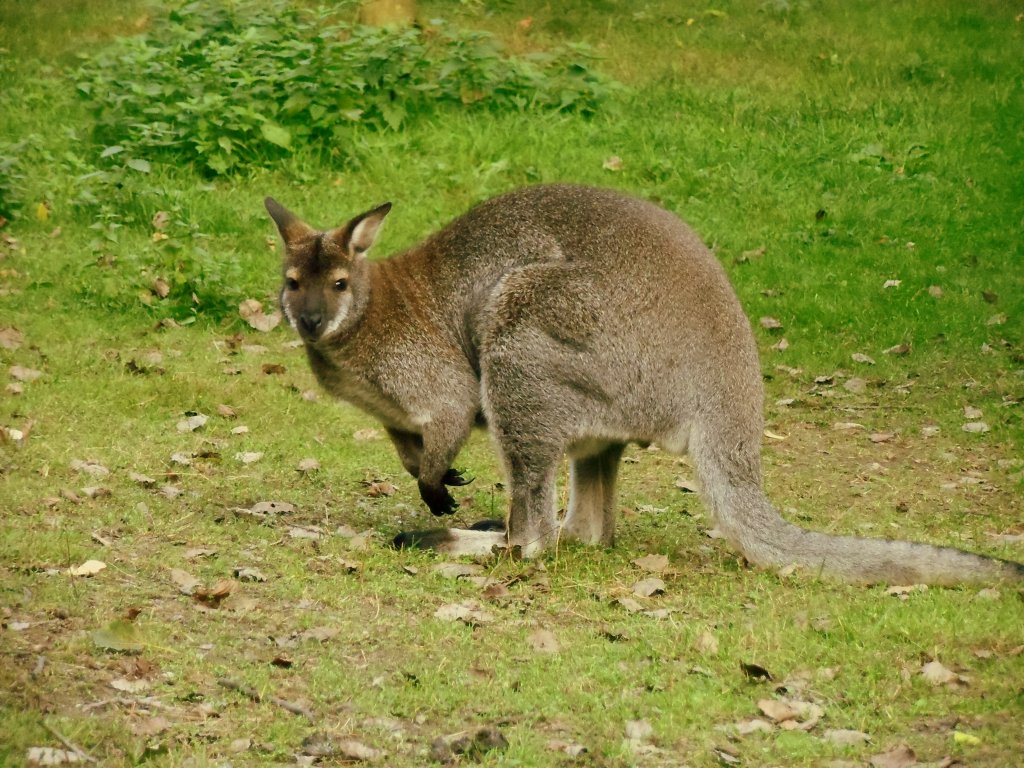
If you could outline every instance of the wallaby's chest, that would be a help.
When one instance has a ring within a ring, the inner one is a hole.
[[[317,350],[307,348],[311,368],[320,385],[330,394],[355,406],[374,417],[388,427],[418,434],[422,427],[421,420],[410,411],[408,405],[390,393],[383,384],[389,377],[384,373],[365,366],[351,366],[342,361],[333,361]]]

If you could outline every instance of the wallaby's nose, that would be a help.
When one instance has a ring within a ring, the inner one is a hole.
[[[302,332],[306,335],[311,336],[317,336],[321,328],[323,318],[322,313],[305,313],[300,316],[299,320]]]

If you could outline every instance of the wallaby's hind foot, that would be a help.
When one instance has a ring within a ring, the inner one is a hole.
[[[491,555],[494,551],[507,549],[507,537],[503,523],[498,531],[492,528],[478,529],[442,528],[398,533],[391,545],[397,549],[423,549],[454,557],[462,556],[475,557],[483,557]],[[484,521],[491,525],[497,521]]]

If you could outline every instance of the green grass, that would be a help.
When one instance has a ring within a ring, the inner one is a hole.
[[[912,538],[1024,561],[1022,545],[992,535],[1024,533],[1022,444],[1024,168],[1023,22],[1003,3],[726,2],[715,4],[576,2],[527,9],[519,4],[422,2],[421,15],[494,32],[516,53],[584,40],[602,55],[601,69],[624,84],[593,115],[433,112],[397,131],[356,130],[332,151],[303,147],[269,167],[211,180],[184,164],[162,163],[104,186],[83,178],[99,161],[89,117],[64,74],[77,60],[164,12],[158,4],[0,2],[4,110],[0,111],[0,158],[17,156],[14,172],[0,188],[12,206],[0,245],[0,330],[13,325],[25,338],[17,349],[0,348],[0,377],[15,365],[43,371],[17,395],[0,389],[0,426],[30,432],[23,444],[0,442],[0,764],[22,765],[31,746],[60,746],[44,722],[108,765],[290,765],[314,732],[386,750],[385,765],[424,766],[433,739],[490,724],[502,730],[510,746],[483,755],[481,765],[571,765],[551,742],[584,744],[581,765],[720,765],[715,749],[728,748],[749,765],[815,766],[868,757],[907,742],[923,763],[954,757],[973,767],[1019,762],[1024,611],[1018,590],[929,590],[908,596],[750,570],[706,535],[702,505],[672,484],[690,468],[664,453],[632,449],[623,472],[619,542],[611,551],[567,547],[537,563],[487,562],[485,572],[507,585],[508,594],[491,600],[472,582],[438,577],[431,556],[386,547],[396,530],[433,524],[384,438],[355,439],[375,423],[348,406],[303,397],[316,386],[288,330],[254,333],[234,313],[239,298],[273,299],[280,267],[261,200],[268,193],[325,227],[387,199],[396,204],[376,251],[382,256],[414,242],[478,200],[524,184],[560,179],[618,187],[658,201],[687,219],[717,249],[755,326],[762,352],[769,429],[785,440],[765,439],[766,485],[785,515],[817,530]],[[784,682],[792,698],[817,702],[826,714],[812,730],[736,736],[728,727],[761,716],[756,704]],[[487,438],[480,433],[458,460],[474,477],[458,521],[502,514],[506,501]],[[176,590],[169,569],[185,569],[209,586],[248,565],[268,580],[241,583],[221,609],[205,610]],[[631,613],[618,602],[644,574],[632,561],[651,552],[669,556],[666,594],[638,602],[667,614]],[[146,645],[137,655],[97,648],[91,633],[129,614]],[[316,723],[218,686],[223,677],[310,708]],[[434,618],[439,606],[475,599],[494,619],[475,628]],[[970,679],[966,686],[932,686],[919,673],[932,658]],[[265,500],[288,501],[296,512],[262,522],[235,511]],[[830,727],[865,731],[873,740],[860,747],[835,747],[820,737]],[[62,571],[94,557],[109,567],[93,578],[71,578]],[[962,433],[965,405],[982,410],[989,433]],[[540,627],[554,632],[558,653],[535,652],[528,639]],[[72,460],[96,460],[111,471],[98,481],[71,470]],[[649,721],[654,734],[639,747],[626,739],[626,722]],[[130,479],[133,471],[182,490],[174,499]],[[178,277],[174,295],[163,301],[148,293],[153,279]],[[137,675],[151,682],[144,693],[118,692],[109,683]],[[211,416],[195,434],[175,429],[189,410]],[[739,662],[764,665],[777,682],[750,682]],[[390,479],[397,493],[371,499],[363,482]],[[168,241],[153,241],[151,218],[169,211]],[[323,625],[340,631],[323,643],[297,635]],[[291,525],[321,527],[318,541],[291,536]],[[868,383],[859,395],[842,387],[851,375]],[[306,457],[322,463],[315,474],[294,469]],[[365,548],[335,530],[367,532]],[[245,450],[264,453],[253,465],[234,458]],[[781,332],[761,329],[763,315],[779,319]],[[698,649],[704,631],[715,637],[717,649]],[[188,467],[172,462],[174,453],[196,454]],[[612,155],[622,158],[621,172],[602,168]],[[954,729],[981,741],[958,744]],[[186,560],[193,547],[216,553]],[[909,355],[883,353],[905,342]],[[88,485],[111,491],[88,499]]]

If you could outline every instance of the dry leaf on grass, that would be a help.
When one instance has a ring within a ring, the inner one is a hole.
[[[289,526],[287,533],[291,538],[300,539],[318,540],[324,537],[325,533],[322,528],[315,526]]]
[[[430,750],[430,757],[435,762],[447,765],[455,763],[461,764],[457,757],[464,756],[475,762],[480,761],[486,753],[496,750],[505,750],[509,746],[507,740],[498,728],[488,726],[474,731],[466,731],[451,735],[439,737],[432,742]]]
[[[863,394],[867,388],[867,382],[865,379],[857,377],[852,377],[844,381],[843,388],[854,394]]]
[[[977,421],[973,422],[964,423],[961,428],[964,432],[977,434],[989,432],[990,428],[986,422],[982,421]]]
[[[854,730],[840,729],[828,729],[822,735],[822,739],[838,746],[856,746],[864,744],[870,741],[870,736],[863,732]]]
[[[19,365],[14,365],[9,368],[9,375],[16,380],[25,383],[30,383],[42,376],[42,372],[36,369],[27,368]]]
[[[50,766],[58,766],[68,764],[80,764],[85,763],[85,759],[81,757],[78,753],[68,750],[46,747],[32,747],[27,750],[26,755],[26,760],[29,765]]]
[[[330,737],[324,734],[314,734],[304,739],[302,746],[302,755],[318,758],[334,758],[343,762],[374,762],[380,760],[386,755],[385,751],[370,747],[358,741],[350,739],[335,741]]]
[[[627,597],[620,597],[615,600],[616,603],[630,613],[636,613],[644,610],[644,606],[634,599]]]
[[[669,559],[664,555],[656,554],[652,554],[640,558],[634,559],[632,563],[645,571],[656,574],[664,572],[669,567]]]
[[[24,343],[24,337],[21,331],[13,327],[0,328],[0,348],[11,350],[16,350]]]
[[[325,642],[332,639],[340,633],[340,628],[329,626],[320,626],[305,630],[297,636],[299,640],[311,640],[319,642]]]
[[[746,736],[755,733],[769,733],[773,731],[773,727],[771,723],[758,718],[735,724],[736,733],[741,736]]]
[[[815,726],[824,714],[823,708],[811,702],[793,699],[764,699],[758,702],[759,709],[768,717],[782,728],[788,730],[809,730]]]
[[[533,650],[539,653],[555,654],[559,652],[560,646],[555,636],[550,630],[544,629],[538,629],[530,634],[527,638],[528,643]]]
[[[151,681],[143,679],[135,679],[131,680],[124,678],[117,678],[110,681],[110,686],[115,689],[127,693],[135,694],[144,692],[148,690],[152,687]]]
[[[623,168],[623,160],[618,156],[614,155],[605,159],[602,164],[602,169],[613,172],[620,172]]]
[[[705,629],[694,639],[694,646],[697,651],[706,655],[714,655],[718,653],[719,647],[719,643],[717,639],[710,631]]]
[[[926,681],[935,686],[944,685],[954,687],[968,684],[969,679],[962,675],[956,673],[946,667],[937,660],[934,660],[923,665],[921,669],[921,675]]]
[[[156,486],[157,482],[155,479],[146,475],[131,471],[128,476],[131,481],[147,488],[151,488]]]
[[[234,577],[240,581],[245,582],[266,582],[268,578],[257,569],[249,567],[238,567],[232,570]]]
[[[70,466],[73,471],[80,473],[89,475],[96,478],[105,477],[111,473],[106,467],[96,462],[90,461],[84,461],[76,459],[71,461]]]
[[[906,768],[917,763],[916,753],[906,744],[897,746],[893,749],[883,753],[877,754],[869,758],[869,763],[872,768]]]
[[[628,740],[634,742],[643,742],[649,740],[654,734],[653,726],[647,720],[630,720],[625,722],[625,735]]]
[[[470,600],[465,602],[447,604],[440,607],[434,612],[435,618],[450,622],[460,621],[470,627],[474,627],[494,621],[494,616],[481,608],[476,601]]]
[[[289,514],[295,512],[295,507],[291,504],[284,501],[265,501],[257,503],[246,511],[258,516],[265,515]]]
[[[389,497],[393,495],[397,492],[397,488],[391,482],[380,480],[376,480],[363,483],[366,487],[366,495],[371,498]]]
[[[107,567],[104,562],[96,560],[88,560],[78,566],[72,567],[67,570],[68,575],[78,577],[90,577],[99,573]]]
[[[563,753],[574,759],[579,757],[588,752],[588,749],[582,744],[560,740],[551,740],[545,745],[545,749],[549,751]]]
[[[246,299],[239,304],[239,314],[246,323],[256,330],[262,332],[268,332],[274,329],[281,322],[282,316],[280,312],[276,310],[268,315],[264,313],[264,309],[262,303],[254,299]]]
[[[653,577],[636,582],[632,589],[633,593],[642,597],[649,597],[664,594],[666,587],[665,582],[659,578],[653,578]]]
[[[202,587],[196,587],[191,595],[195,601],[208,607],[216,608],[220,607],[223,601],[235,590],[238,583],[231,579],[221,579],[208,588]]]
[[[178,422],[176,427],[179,432],[190,432],[195,431],[203,427],[208,422],[208,417],[200,413],[192,412],[186,412],[186,418]]]
[[[191,595],[203,584],[200,580],[182,569],[172,568],[170,571],[170,576],[172,581],[177,587],[180,593],[186,595]]]

